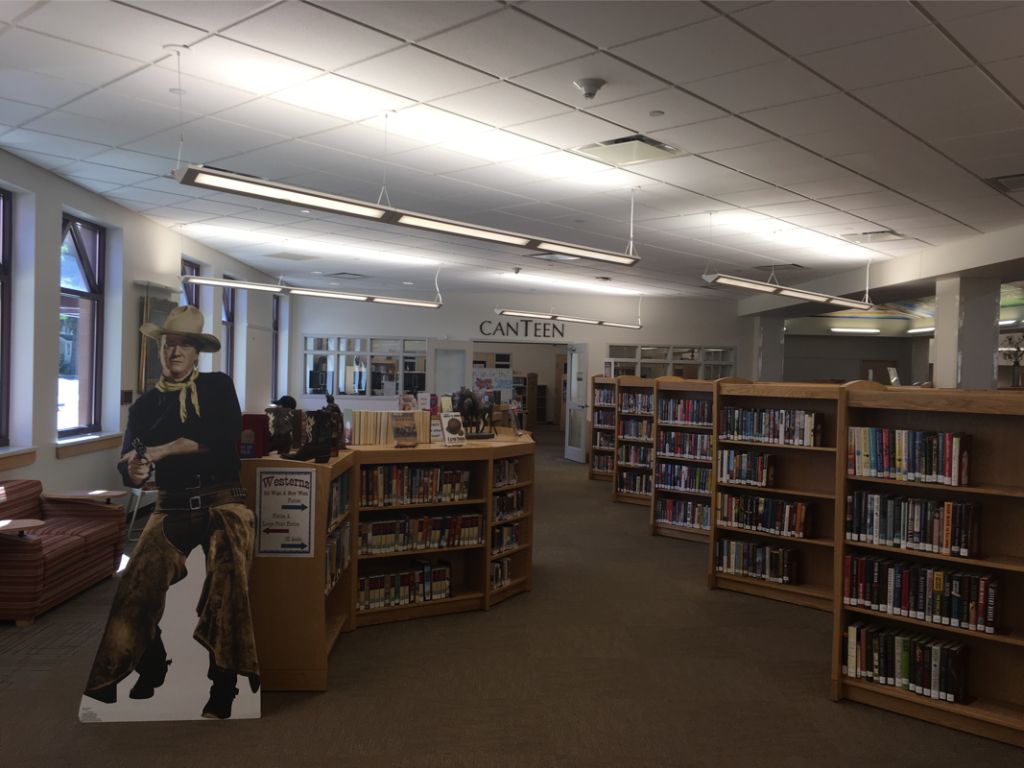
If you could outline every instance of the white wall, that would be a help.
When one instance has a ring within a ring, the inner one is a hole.
[[[810,336],[791,335],[787,332],[785,342],[784,381],[849,381],[861,378],[861,362],[865,360],[895,360],[902,384],[913,383],[913,339],[888,337],[879,338]],[[889,383],[886,378],[881,383]]]

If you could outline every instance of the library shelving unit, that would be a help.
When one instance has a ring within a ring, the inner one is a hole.
[[[260,496],[257,486],[258,471],[312,471],[313,506],[309,542],[310,556],[255,556],[251,581],[252,613],[263,687],[267,690],[327,690],[327,657],[343,630],[352,629],[354,619],[350,596],[354,584],[352,562],[354,526],[351,511],[354,507],[356,487],[353,481],[354,451],[344,451],[324,464],[271,458],[243,459],[241,475],[251,509],[259,513]]]
[[[491,450],[489,478],[488,532],[485,540],[488,544],[488,562],[486,604],[488,608],[532,587],[532,559],[534,492],[534,457],[532,443],[527,452],[521,444],[494,446]]]
[[[715,382],[715,416],[716,456],[712,481],[712,524],[709,554],[709,585],[829,611],[833,608],[836,496],[844,469],[838,464],[838,436],[846,434],[845,412],[839,406],[841,389],[839,385],[753,382],[736,379],[721,379]]]
[[[653,487],[652,463],[653,459],[654,415],[654,380],[633,376],[618,376],[616,380],[616,412],[613,488],[613,500],[650,506]]]
[[[592,380],[592,411],[590,449],[590,479],[611,480],[614,476],[615,437],[616,423],[616,379],[612,377],[594,376]]]
[[[651,502],[651,534],[707,543],[710,536],[712,467],[714,454],[713,413],[714,382],[672,377],[660,377],[655,380],[654,487]]]
[[[832,690],[834,699],[849,699],[1024,747],[1024,488],[1019,439],[1024,430],[1024,396],[1015,392],[886,387],[874,382],[854,382],[843,387],[849,424],[842,458],[846,490],[836,507],[837,543],[833,629]],[[880,651],[881,668],[875,673],[874,648]]]

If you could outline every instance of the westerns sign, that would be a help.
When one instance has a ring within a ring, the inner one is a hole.
[[[564,338],[564,323],[526,319],[516,320],[484,320],[479,325],[480,334],[484,336],[512,338]]]

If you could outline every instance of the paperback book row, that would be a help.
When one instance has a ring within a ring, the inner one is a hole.
[[[426,503],[440,503],[469,499],[470,470],[442,466],[420,465],[401,465],[395,464],[370,466],[361,468],[360,504],[364,507],[380,507]]]
[[[432,562],[425,560],[416,560],[410,569],[382,574],[359,576],[358,583],[357,609],[361,611],[419,603],[449,598],[454,596],[451,581],[451,568],[449,563],[445,561]]]
[[[514,485],[520,481],[518,472],[519,466],[519,461],[517,458],[496,460],[493,464],[493,486],[496,488],[509,485]]]
[[[657,416],[659,422],[683,425],[711,427],[713,418],[713,406],[711,400],[703,399],[692,399],[662,398],[658,401]]]
[[[851,426],[848,430],[848,445],[847,470],[849,475],[958,486],[968,484],[968,437],[960,433],[942,432],[930,432],[902,429]]]
[[[411,517],[404,514],[401,518],[366,522],[360,521],[358,528],[359,554],[364,555],[477,545],[483,544],[484,528],[483,516],[477,513]]]
[[[500,589],[511,583],[512,577],[512,557],[504,557],[491,562],[491,589]]]
[[[325,595],[335,586],[341,575],[348,566],[351,558],[351,523],[347,520],[327,535],[325,553]]]
[[[508,525],[502,525],[492,528],[491,543],[491,554],[495,555],[505,551],[519,547],[522,542],[520,536],[520,523],[513,523]]]
[[[722,411],[720,430],[721,439],[736,440],[812,447],[822,445],[822,434],[825,418],[824,414],[802,410],[773,409],[763,408],[744,408],[725,406]]]
[[[616,413],[611,410],[595,410],[593,417],[593,425],[597,427],[614,427],[616,418]]]
[[[617,459],[620,464],[628,464],[650,466],[653,454],[650,446],[638,443],[623,443],[619,445]]]
[[[857,491],[848,495],[845,516],[845,538],[850,541],[953,556],[975,557],[978,553],[980,511],[975,502],[969,501],[912,498],[896,495]]]
[[[597,385],[594,391],[594,406],[615,406],[615,390],[613,385],[605,386]]]
[[[338,520],[345,516],[348,511],[349,502],[348,483],[348,472],[334,479],[330,484],[329,492],[327,522],[329,531]]]
[[[614,448],[615,443],[613,433],[606,431],[595,431],[594,447],[599,448]]]
[[[653,434],[653,426],[651,421],[646,419],[624,417],[619,419],[618,428],[618,434],[620,438],[645,440],[648,441],[652,440]]]
[[[961,642],[944,642],[934,637],[858,622],[849,625],[844,635],[842,669],[846,676],[870,681],[880,685],[890,686],[936,700],[962,704],[967,702],[967,665],[969,648]]]
[[[876,557],[846,554],[844,558],[843,587],[844,604],[943,625],[990,634],[996,633],[1000,607],[1001,589],[999,580],[992,575],[957,572],[906,562],[894,562]]]
[[[408,434],[411,445],[430,443],[430,412],[425,410],[396,412],[384,411],[353,411],[345,410],[345,425],[351,424],[350,445],[382,445],[394,443],[398,434]]]
[[[729,494],[719,492],[716,497],[717,524],[727,527],[760,531],[777,535],[798,538],[806,538],[812,535],[810,531],[811,507],[805,502],[767,497]]]
[[[525,513],[525,489],[519,488],[513,490],[494,495],[492,507],[494,520],[498,522],[508,519],[517,517]]]
[[[658,489],[692,492],[710,494],[712,475],[711,469],[707,467],[697,467],[685,464],[667,463],[659,463],[655,470],[655,484]]]
[[[768,487],[774,484],[774,457],[769,454],[757,454],[727,449],[722,449],[717,452],[718,468],[718,481],[722,482],[760,487]]]
[[[711,460],[711,434],[689,432],[666,429],[659,429],[657,435],[657,450],[658,454],[682,458]]]
[[[604,454],[594,454],[592,457],[592,467],[595,471],[606,472],[610,472],[614,471],[614,458],[612,455]]]
[[[733,575],[739,575],[775,583],[792,585],[798,583],[797,552],[794,548],[768,545],[752,542],[729,539],[718,539],[715,543],[715,571]]]
[[[677,526],[706,530],[710,529],[711,508],[709,503],[689,500],[661,497],[657,497],[655,503],[655,518],[656,522]]]
[[[624,493],[645,496],[650,496],[652,492],[653,484],[651,475],[649,471],[625,469],[619,471],[616,480],[616,490],[620,493]]]
[[[654,394],[650,392],[635,392],[623,391],[619,393],[619,399],[618,408],[620,413],[624,413],[646,415],[653,415]]]

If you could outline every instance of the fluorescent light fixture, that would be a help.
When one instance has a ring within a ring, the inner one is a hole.
[[[400,216],[397,223],[415,227],[461,235],[500,242],[518,246],[525,246],[529,244],[529,238],[495,231],[490,231],[446,221],[425,218],[406,214]]]
[[[910,334],[929,333],[934,332],[935,328],[933,327],[919,327],[917,328],[912,328],[907,330],[906,333]]]
[[[833,333],[858,334],[876,334],[880,333],[880,329],[867,327],[862,328],[850,327],[830,327],[829,330]]]
[[[761,281],[729,275],[714,273],[702,275],[706,283],[724,285],[780,295],[807,301],[832,304],[853,308],[867,310],[873,306],[870,302],[788,287],[772,282]]]
[[[283,286],[235,280],[190,275],[186,275],[181,278],[183,283],[214,286],[280,293],[284,290]]]
[[[370,298],[375,303],[379,303],[419,307],[430,308],[439,308],[442,304],[438,301],[429,301],[389,297],[379,297],[375,296]]]
[[[444,232],[486,241],[611,263],[632,266],[640,260],[636,255],[586,248],[516,233],[506,232],[418,214],[380,205],[373,205],[360,201],[200,165],[191,165],[172,173],[179,183],[293,205],[306,210],[312,209],[376,220],[386,223]],[[262,242],[282,242],[280,237],[268,236]]]
[[[313,297],[358,301],[367,301],[370,297],[365,295],[353,294],[322,290],[298,288],[289,288],[289,294]]]
[[[642,324],[634,324],[622,323],[607,321],[601,321],[600,324],[604,326],[621,328],[637,330],[642,328]]]
[[[568,316],[556,315],[554,319],[558,321],[594,325],[599,325],[601,321],[594,319],[579,318]]]
[[[536,319],[549,320],[554,318],[554,314],[519,310],[507,309],[495,309],[496,314],[501,315]]]
[[[635,324],[617,322],[548,313],[543,313],[534,311],[502,308],[496,308],[495,313],[499,315],[539,320],[552,320],[563,322],[612,327],[636,330],[642,329],[642,325],[639,321]]]

